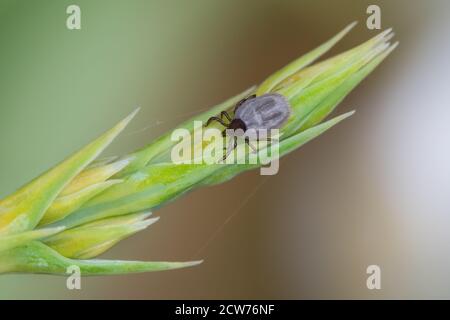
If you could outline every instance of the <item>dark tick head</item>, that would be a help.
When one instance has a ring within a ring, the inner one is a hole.
[[[233,136],[243,136],[246,130],[247,130],[246,127],[245,123],[240,119],[234,118],[229,124],[226,128],[227,129],[222,132],[222,136],[224,137],[228,135]]]
[[[228,129],[236,130],[239,129],[243,130],[245,132],[247,130],[246,125],[241,119],[235,118],[234,118],[229,125]]]

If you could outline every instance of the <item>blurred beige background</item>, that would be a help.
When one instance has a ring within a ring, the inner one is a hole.
[[[191,115],[247,88],[298,56],[315,47],[354,20],[361,22],[330,54],[343,51],[377,34],[365,28],[366,9],[369,4],[378,4],[382,10],[382,28],[393,27],[401,46],[340,105],[339,112],[357,109],[354,116],[281,161],[279,174],[268,178],[259,176],[257,171],[244,174],[226,184],[193,192],[154,213],[162,218],[147,230],[123,242],[103,256],[109,258],[163,260],[206,259],[199,267],[167,272],[123,276],[83,278],[81,291],[67,291],[64,278],[39,275],[8,275],[0,277],[0,298],[62,298],[66,299],[115,298],[157,299],[238,298],[300,299],[323,298],[450,298],[450,154],[449,61],[450,3],[446,1],[366,1],[348,0],[286,1],[264,0],[244,1],[55,1],[2,1],[0,5],[0,151],[0,197],[4,196],[86,143],[137,106],[143,107],[139,116],[109,150],[108,154],[124,153],[144,145]],[[65,8],[74,2],[82,8],[82,31],[68,31],[65,27]],[[380,265],[382,274],[381,290],[366,289],[366,267],[372,264]],[[234,217],[223,227],[224,222],[235,213]]]

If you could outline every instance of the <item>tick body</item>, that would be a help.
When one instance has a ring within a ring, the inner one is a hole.
[[[258,131],[264,130],[267,131],[280,128],[288,119],[291,112],[291,107],[285,97],[276,93],[271,93],[256,97],[255,94],[238,102],[234,109],[234,119],[226,111],[222,111],[220,117],[213,117],[209,118],[205,126],[207,126],[213,121],[217,121],[226,128],[222,133],[224,137],[227,135],[228,130],[239,131],[245,134],[250,130],[258,135]],[[234,135],[234,144],[233,149],[229,147],[227,152],[223,159],[224,161],[237,145],[237,135]],[[249,143],[249,137],[245,136],[245,142],[255,151],[257,150]],[[224,116],[228,120],[228,124],[223,120]]]

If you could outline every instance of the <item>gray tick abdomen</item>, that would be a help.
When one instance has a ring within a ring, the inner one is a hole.
[[[247,129],[274,129],[279,128],[286,122],[290,114],[291,108],[285,97],[276,93],[270,93],[247,100],[236,110],[235,118],[240,119],[245,123]]]

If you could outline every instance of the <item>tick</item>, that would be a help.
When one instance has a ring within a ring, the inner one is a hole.
[[[224,161],[237,146],[237,137],[241,135],[245,135],[245,141],[255,152],[257,151],[250,143],[247,133],[250,129],[258,135],[258,131],[276,129],[280,128],[287,120],[291,112],[291,108],[288,102],[284,96],[276,93],[272,93],[259,96],[253,95],[243,99],[237,103],[234,109],[234,119],[229,115],[227,111],[221,111],[220,117],[214,116],[208,119],[205,125],[206,128],[212,121],[216,121],[225,127],[222,135],[227,137],[228,128],[232,130],[234,139],[230,141],[227,152],[222,159]],[[224,120],[224,116],[228,120],[228,124]],[[231,144],[234,140],[234,145],[231,149]],[[270,138],[266,140],[270,141]]]

